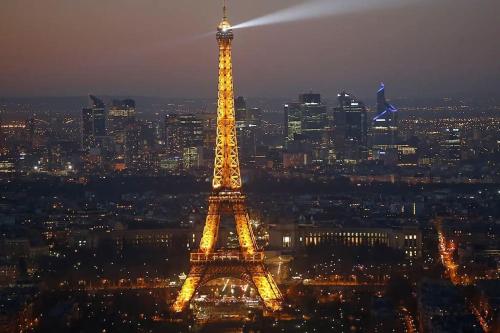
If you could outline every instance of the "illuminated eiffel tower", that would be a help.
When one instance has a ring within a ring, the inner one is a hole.
[[[185,310],[196,291],[199,287],[216,278],[231,277],[240,279],[254,286],[258,292],[267,310],[276,311],[282,308],[282,296],[273,278],[263,264],[264,252],[257,246],[249,220],[244,196],[241,191],[242,184],[239,165],[238,150],[236,135],[231,53],[231,43],[233,39],[233,32],[226,16],[226,8],[224,4],[224,12],[223,19],[217,30],[217,38],[219,49],[219,68],[217,122],[217,132],[215,152],[214,174],[212,184],[212,193],[209,199],[209,206],[199,250],[191,253],[190,257],[191,269],[172,308],[177,313]],[[221,217],[225,214],[234,216],[240,248],[235,250],[223,249],[216,249],[218,231]]]

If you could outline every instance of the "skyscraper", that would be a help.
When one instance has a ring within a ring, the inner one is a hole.
[[[367,158],[368,153],[367,146],[367,110],[363,102],[355,98],[353,95],[344,91],[338,95],[338,105],[334,110],[334,143],[337,160],[341,160],[354,162]]]
[[[26,140],[27,148],[31,151],[34,147],[35,127],[35,118],[36,117],[32,116],[30,118],[26,120],[25,126],[26,132]]]
[[[320,105],[321,103],[321,96],[320,94],[309,92],[311,93],[307,93],[301,94],[299,96],[299,102],[300,104],[311,105]]]
[[[131,99],[126,99],[124,100],[113,100],[113,103],[109,111],[108,118],[108,133],[112,140],[115,157],[117,159],[123,160],[126,154],[125,149],[126,147],[130,147],[129,143],[134,140],[127,140],[127,133],[131,133],[134,131],[130,131],[131,127],[134,127],[136,120],[136,108],[135,101]]]
[[[177,115],[179,114],[169,114],[165,116],[165,142],[167,155],[171,157],[177,157],[183,159],[183,165],[188,168],[200,165],[202,157],[202,148],[204,141],[203,120],[195,115],[191,114]]]
[[[82,142],[81,140],[83,150],[88,151],[93,148],[101,146],[103,138],[106,136],[106,113],[105,104],[99,99],[93,95],[89,95],[89,107],[82,109]]]
[[[327,143],[330,126],[329,125],[326,106],[321,103],[321,98],[320,94],[307,93],[309,94],[303,94],[299,96],[299,102],[301,105],[302,112],[301,125],[301,133],[305,140],[317,145]]]
[[[382,82],[379,89],[377,92],[377,114],[372,120],[372,142],[374,146],[384,146],[397,144],[398,127],[397,120],[398,120],[397,113],[397,109],[392,105],[386,101],[385,94],[385,87]]]
[[[92,108],[83,108],[82,111],[81,135],[81,148],[86,151],[90,150],[94,140],[93,139],[93,113]]]
[[[260,108],[248,108],[245,100],[242,96],[235,98],[236,129],[237,131],[237,138],[239,146],[239,155],[242,163],[247,164],[253,160],[257,152],[257,148],[262,142],[262,114]]]
[[[94,96],[90,95],[92,111],[93,125],[93,135],[96,137],[102,137],[106,136],[106,112],[105,105],[101,100]]]
[[[285,143],[294,140],[295,136],[302,132],[301,112],[300,103],[290,103],[284,105],[284,135]]]
[[[295,150],[295,153],[305,153],[311,156],[310,160],[314,162],[320,162],[325,161],[331,138],[331,124],[327,112],[326,105],[322,104],[320,94],[309,93],[299,95],[299,102],[293,103],[285,104],[284,108],[285,118],[284,129],[285,145],[287,149]],[[299,146],[305,148],[309,151],[300,152],[296,151]]]
[[[242,96],[237,96],[239,97],[235,98],[235,106],[236,120],[237,122],[239,118],[241,120],[246,119],[246,114],[247,106],[245,98]]]
[[[397,109],[392,105],[386,101],[385,94],[385,87],[382,82],[377,92],[377,115],[372,119],[371,136],[372,157],[377,160],[381,160],[388,164],[396,164],[399,158],[398,147],[399,142],[398,137],[398,122]]]
[[[134,123],[136,119],[136,108],[135,101],[131,99],[126,99],[124,100],[114,100],[108,114],[108,133],[113,139],[117,143],[121,143],[123,140],[123,133],[126,127]]]

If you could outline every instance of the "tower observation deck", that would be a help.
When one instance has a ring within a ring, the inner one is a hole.
[[[272,311],[276,311],[282,309],[282,296],[273,278],[263,264],[264,255],[262,250],[257,246],[247,211],[246,198],[242,193],[242,184],[239,163],[234,102],[231,44],[234,37],[232,29],[226,15],[226,6],[224,6],[223,18],[217,29],[216,35],[219,51],[217,122],[214,168],[212,183],[212,193],[209,198],[208,211],[202,236],[198,250],[191,253],[190,260],[191,268],[185,281],[172,308],[173,312],[181,312],[186,309],[190,301],[199,287],[216,278],[231,277],[246,281],[256,289],[266,309]],[[225,215],[233,216],[239,241],[239,249],[216,249],[218,231],[221,218]]]

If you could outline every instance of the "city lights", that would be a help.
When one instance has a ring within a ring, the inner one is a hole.
[[[209,1],[142,1],[68,2],[16,0],[2,3],[0,102],[0,333],[128,332],[149,333],[237,332],[294,333],[349,332],[398,333],[500,333],[500,105],[498,65],[499,1],[356,0],[236,1],[215,5]]]

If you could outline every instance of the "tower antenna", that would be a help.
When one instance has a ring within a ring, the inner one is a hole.
[[[226,0],[224,0],[223,3],[223,19],[226,20],[227,18],[227,14],[226,16],[227,12],[226,5]]]

